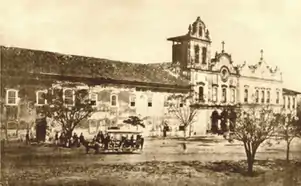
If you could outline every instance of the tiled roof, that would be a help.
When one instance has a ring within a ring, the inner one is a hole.
[[[298,92],[290,89],[284,88],[283,89],[283,93],[289,95],[296,95],[301,94],[301,92]]]
[[[125,62],[89,57],[74,55],[69,55],[52,52],[43,51],[12,47],[7,47],[1,46],[2,71],[17,71],[29,73],[48,74],[90,78],[102,78],[110,80],[118,80],[134,82],[151,83],[164,85],[185,86],[189,86],[189,81],[182,77],[177,77],[168,72],[167,67],[170,63],[150,64],[144,64]]]

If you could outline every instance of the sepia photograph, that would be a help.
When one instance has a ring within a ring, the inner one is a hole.
[[[0,157],[1,163],[0,186],[288,186],[301,186],[301,79],[297,76],[301,71],[301,1],[291,0],[141,0],[0,0]]]

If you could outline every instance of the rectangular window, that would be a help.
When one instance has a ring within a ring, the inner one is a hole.
[[[14,90],[10,89],[12,90],[7,90],[6,93],[6,104],[9,105],[17,105],[17,103],[18,91],[16,90]]]
[[[152,107],[152,98],[150,96],[148,99],[148,107]]]
[[[235,103],[236,93],[235,89],[233,87],[231,90],[231,102],[234,103]]]
[[[202,64],[206,64],[207,53],[207,49],[208,48],[204,47],[202,49]]]
[[[296,101],[294,97],[292,100],[293,101],[292,104],[292,108],[295,109],[296,107]]]
[[[245,89],[244,94],[244,102],[247,103],[248,101],[248,89]]]
[[[199,63],[199,50],[200,50],[198,45],[196,45],[195,48],[195,63]]]
[[[74,95],[74,91],[71,89],[65,89],[64,92],[64,103],[67,105],[74,105],[74,97],[75,99]]]
[[[290,109],[291,107],[291,102],[290,97],[288,97],[288,101],[287,108]]]
[[[118,99],[117,95],[112,95],[111,98],[111,106],[117,106]]]
[[[267,103],[270,103],[270,91],[267,91]]]
[[[47,104],[46,93],[46,91],[37,91],[36,94],[36,104],[39,105],[43,105]]]
[[[224,88],[222,90],[222,102],[225,103],[227,102],[227,90],[228,89]]]
[[[136,96],[135,95],[131,95],[130,98],[130,107],[135,107],[136,100]]]
[[[255,99],[256,103],[259,103],[259,90],[256,90],[255,95]]]
[[[168,97],[166,95],[164,98],[164,107],[168,107]]]
[[[217,87],[213,87],[213,99],[212,97],[213,102],[217,102]]]
[[[283,108],[285,108],[286,104],[286,100],[284,95],[283,97]]]
[[[262,98],[261,96],[261,103],[264,103],[265,97],[265,92],[263,90],[261,93]]]
[[[97,99],[98,95],[95,93],[91,93],[90,96],[90,101],[91,105],[96,105],[97,103]]]
[[[199,101],[204,101],[204,89],[201,85],[199,88],[199,95],[198,98],[199,96]]]
[[[279,99],[280,95],[279,97],[279,92],[276,92],[276,104],[279,104]]]

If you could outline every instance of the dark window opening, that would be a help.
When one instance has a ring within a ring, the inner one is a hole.
[[[204,101],[204,89],[201,85],[199,88],[199,101]]]
[[[270,91],[268,91],[267,94],[267,103],[270,103]]]
[[[259,103],[259,92],[260,91],[256,90],[255,97],[256,101],[255,99],[256,103]]]
[[[261,103],[264,103],[265,98],[265,94],[263,90],[262,93]]]
[[[111,98],[111,106],[117,106],[117,96],[116,95],[112,95]]]
[[[135,107],[136,103],[135,105],[136,101],[136,97],[133,95],[131,96],[130,97],[130,105],[131,107]]]
[[[247,103],[248,101],[248,91],[249,90],[245,89],[244,94],[244,102]]]
[[[222,102],[225,103],[227,102],[227,92],[226,88],[223,88],[222,91]]]
[[[207,53],[207,49],[208,48],[204,47],[202,49],[202,64],[206,64]]]
[[[199,63],[199,50],[200,50],[198,45],[196,45],[195,48],[195,63]]]
[[[148,98],[148,107],[152,107],[152,98]]]

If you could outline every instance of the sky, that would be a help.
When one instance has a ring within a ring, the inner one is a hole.
[[[221,42],[225,41],[225,51],[231,54],[235,64],[241,64],[245,61],[249,64],[255,64],[260,58],[260,50],[264,49],[264,59],[269,65],[278,66],[283,73],[284,86],[301,92],[301,78],[297,78],[301,71],[301,1],[296,0],[173,0],[47,0],[0,0],[0,45],[44,50],[70,54],[82,55],[124,61],[144,63],[171,62],[171,44],[166,38],[186,34],[189,26],[199,15],[205,23],[210,32],[212,40],[212,54],[221,50]]]

